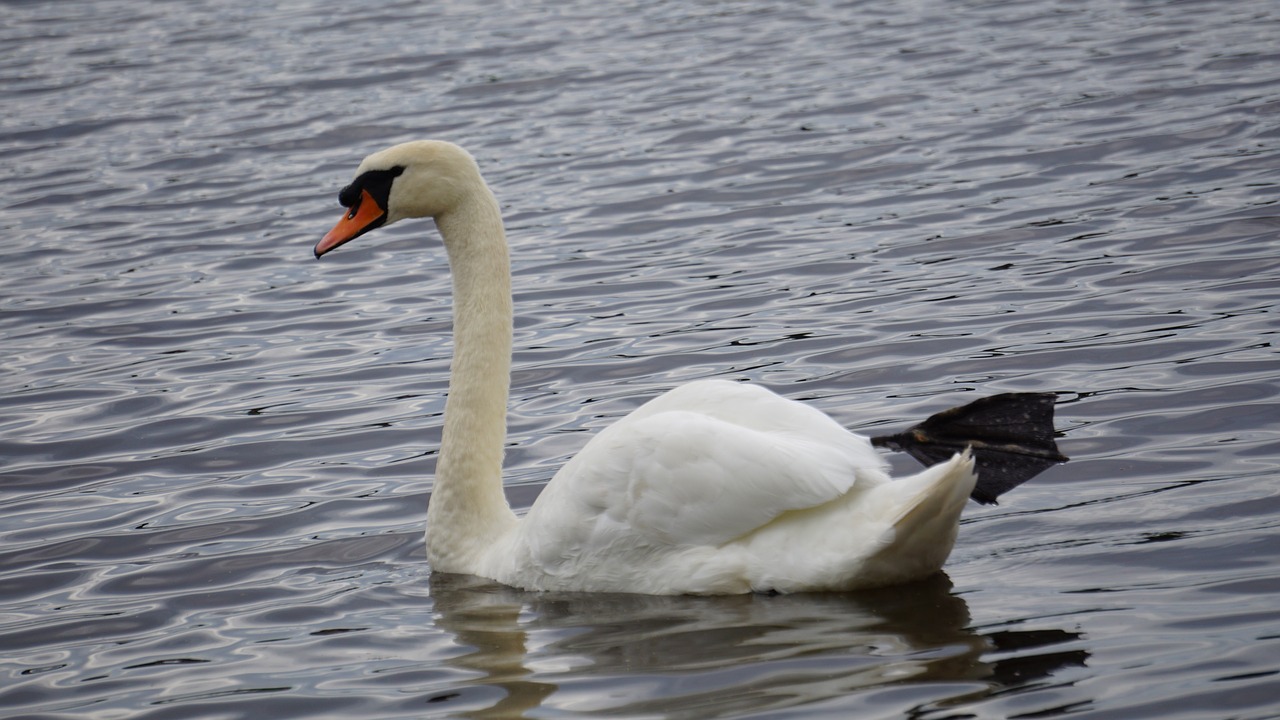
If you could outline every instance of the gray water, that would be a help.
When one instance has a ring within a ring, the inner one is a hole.
[[[0,2],[0,224],[0,714],[10,718],[557,717],[700,718],[1280,718],[1280,396],[1276,313],[1280,305],[1280,7],[1267,0],[1184,2],[692,2],[624,3],[18,2]],[[420,544],[447,382],[449,301],[444,255],[429,222],[401,223],[314,262],[310,248],[340,215],[335,196],[363,155],[400,140],[448,138],[471,149],[505,208],[513,251],[518,316],[507,481],[512,505],[525,509],[557,467],[598,430],[672,384],[709,376],[751,380],[811,403],[858,431],[894,430],[977,396],[1012,390],[1057,391],[1061,450],[1072,457],[989,507],[970,506],[946,574],[913,586],[852,595],[705,598],[533,595],[462,577],[432,577]]]

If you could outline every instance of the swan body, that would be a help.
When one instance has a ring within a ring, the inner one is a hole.
[[[895,583],[928,575],[942,566],[955,540],[958,516],[973,486],[972,463],[963,456],[904,480],[890,481],[881,461],[866,439],[848,432],[818,410],[783,398],[761,387],[722,380],[704,380],[684,385],[656,398],[600,433],[560,470],[512,533],[503,551],[489,553],[478,574],[527,589],[722,594],[769,590],[783,592],[848,589]]]
[[[522,520],[512,513],[502,492],[501,468],[512,349],[512,307],[508,250],[498,206],[471,156],[455,144],[417,140],[366,157],[339,199],[348,211],[316,247],[317,257],[376,227],[410,217],[433,217],[444,242],[453,274],[455,347],[436,477],[428,510],[426,549],[433,571],[478,575],[527,590],[712,594],[846,590],[911,581],[938,571],[953,548],[960,513],[975,485],[973,462],[966,450],[915,475],[893,481],[868,439],[848,431],[822,412],[752,385],[720,380],[696,381],[660,395],[596,436],[554,476]]]

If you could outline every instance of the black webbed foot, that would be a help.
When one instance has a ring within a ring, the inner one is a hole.
[[[976,461],[978,480],[970,498],[982,504],[994,504],[999,496],[1054,465],[1069,460],[1059,452],[1054,439],[1053,415],[1056,396],[1051,393],[1005,393],[979,399],[963,406],[942,411],[900,434],[870,438],[873,445],[907,453],[927,466],[946,460],[968,447]]]

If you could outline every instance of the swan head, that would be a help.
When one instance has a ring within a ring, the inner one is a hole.
[[[354,180],[339,192],[339,203],[347,209],[340,220],[315,247],[316,258],[376,228],[407,218],[428,217],[437,218],[453,209],[467,193],[484,184],[474,158],[459,146],[443,141],[426,140],[399,144],[368,156],[358,166]]]

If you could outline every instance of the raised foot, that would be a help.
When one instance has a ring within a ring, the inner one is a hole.
[[[1068,458],[1059,452],[1054,439],[1053,415],[1056,396],[1052,393],[1005,393],[979,399],[965,405],[940,412],[902,433],[871,438],[873,445],[907,453],[927,466],[946,460],[969,447],[977,465],[977,482],[970,498],[980,503],[995,504],[998,497],[1055,464],[1066,462]]]

